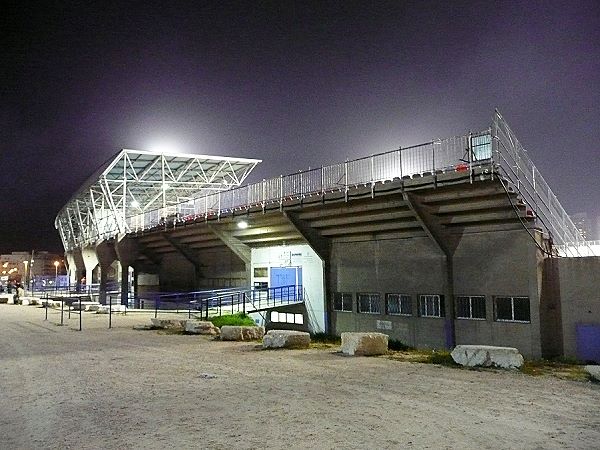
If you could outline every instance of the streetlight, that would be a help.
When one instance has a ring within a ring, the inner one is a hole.
[[[56,291],[58,287],[57,284],[58,268],[60,263],[58,262],[60,261],[54,261],[55,271],[55,281],[54,279],[55,287],[55,291]]]

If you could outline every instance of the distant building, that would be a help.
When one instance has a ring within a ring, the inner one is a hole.
[[[37,251],[27,252],[19,251],[0,255],[0,280],[5,281],[16,279],[20,281],[28,278],[31,279],[36,276],[53,276],[57,273],[64,273],[65,270],[62,255],[51,253],[47,251]],[[59,264],[55,265],[56,260]]]

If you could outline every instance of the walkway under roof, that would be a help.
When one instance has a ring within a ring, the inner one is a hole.
[[[99,236],[114,236],[131,231],[129,217],[143,215],[147,212],[160,210],[163,215],[160,219],[167,220],[170,214],[175,215],[178,211],[177,205],[183,204],[201,196],[230,189],[241,185],[246,178],[261,160],[240,158],[176,153],[170,153],[123,149],[114,157],[100,167],[83,185],[60,211],[55,221],[55,225],[59,232],[65,248],[73,248],[97,242]]]

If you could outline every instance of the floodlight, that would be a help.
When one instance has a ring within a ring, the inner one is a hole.
[[[249,226],[247,221],[243,220],[237,222],[237,227],[240,229],[245,229]]]

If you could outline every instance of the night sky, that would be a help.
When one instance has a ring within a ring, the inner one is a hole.
[[[248,181],[254,181],[488,127],[495,107],[501,111],[568,212],[600,216],[600,126],[600,1],[490,2],[428,1],[293,2],[283,1],[145,2],[55,2],[50,6],[22,1],[3,9],[0,118],[1,134],[0,251],[62,250],[53,219],[79,186],[103,163],[122,148],[151,149],[164,144],[183,152],[264,159]]]

